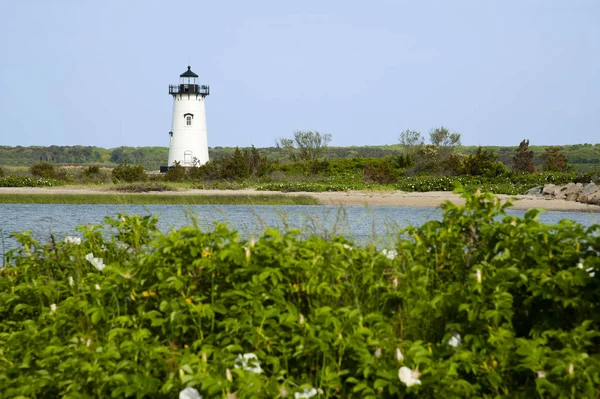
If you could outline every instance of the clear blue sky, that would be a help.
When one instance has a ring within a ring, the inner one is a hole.
[[[462,135],[463,145],[516,145],[526,137],[533,145],[553,145],[600,142],[600,0],[502,0],[420,1],[382,0],[224,1],[4,0],[0,4],[0,145],[90,145],[111,148],[121,146],[168,146],[172,107],[167,85],[175,83],[190,61],[202,84],[210,85],[212,91],[206,102],[209,146],[273,146],[277,137],[290,137],[296,129],[331,133],[333,146],[397,144],[400,131],[413,128],[427,136],[430,129],[443,125]]]

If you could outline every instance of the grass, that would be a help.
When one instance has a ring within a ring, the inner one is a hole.
[[[320,205],[319,201],[312,197],[304,195],[294,196],[276,194],[254,195],[177,195],[129,194],[102,194],[98,195],[80,194],[0,194],[0,204],[116,204],[183,204],[206,205],[223,205],[227,204],[242,205],[250,204],[255,205]]]

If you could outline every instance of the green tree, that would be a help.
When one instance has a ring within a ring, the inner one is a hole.
[[[550,146],[545,148],[543,153],[541,157],[543,161],[543,165],[542,167],[544,171],[554,171],[563,172],[568,170],[567,158],[561,151],[561,147],[555,146]]]
[[[296,131],[293,138],[280,138],[276,143],[277,147],[285,150],[290,156],[291,160],[310,161],[314,161],[320,159],[324,154],[325,150],[330,142],[332,135],[327,133],[325,135],[318,132],[306,131]]]
[[[505,165],[498,161],[498,155],[492,150],[487,150],[479,146],[474,154],[467,155],[463,158],[460,170],[461,174],[474,175],[476,176],[481,175],[489,177],[495,177],[508,171]]]
[[[125,155],[123,146],[115,149],[111,151],[110,161],[119,164],[124,162],[125,160]]]
[[[416,147],[424,144],[424,140],[422,136],[419,132],[410,130],[411,129],[407,129],[400,133],[399,138],[400,143],[405,149],[410,150]]]
[[[535,167],[533,162],[534,154],[532,150],[529,150],[529,140],[523,139],[516,151],[516,152],[513,158],[513,171],[523,173],[535,173]]]
[[[458,133],[451,133],[446,127],[440,126],[442,127],[434,129],[430,133],[430,140],[431,144],[441,147],[455,148],[461,146],[461,135]]]

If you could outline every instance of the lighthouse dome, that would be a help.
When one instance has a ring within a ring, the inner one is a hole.
[[[185,78],[192,78],[190,77],[196,78],[199,76],[191,70],[191,66],[188,66],[188,67],[187,71],[186,71],[180,75],[180,77]]]

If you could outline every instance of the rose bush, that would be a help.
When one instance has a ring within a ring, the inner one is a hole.
[[[326,397],[331,398],[598,397],[600,393],[600,286],[599,225],[586,228],[566,220],[557,225],[545,225],[537,220],[538,211],[528,211],[523,218],[505,215],[505,206],[490,194],[465,194],[465,206],[443,205],[443,219],[399,231],[394,247],[358,246],[343,237],[324,238],[268,228],[259,238],[244,238],[221,223],[209,232],[190,226],[164,233],[157,231],[157,217],[120,215],[101,226],[82,226],[77,236],[40,243],[26,233],[16,234],[21,246],[10,251],[0,272],[0,397],[56,398],[119,397],[171,398],[199,393],[204,398]]]

